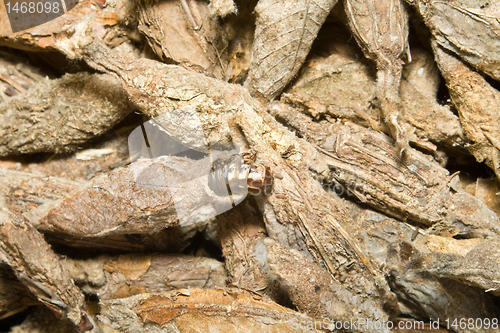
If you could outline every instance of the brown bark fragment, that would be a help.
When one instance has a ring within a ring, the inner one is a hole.
[[[64,319],[68,320],[82,331],[87,331],[93,327],[86,312],[83,293],[74,284],[73,280],[59,262],[59,257],[54,253],[38,231],[30,225],[25,218],[20,215],[4,210],[0,214],[0,221],[2,228],[0,236],[0,250],[4,261],[12,268],[19,280],[23,282],[37,298],[41,302]]]

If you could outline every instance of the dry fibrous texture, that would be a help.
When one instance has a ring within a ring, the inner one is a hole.
[[[435,43],[433,44],[437,62],[441,72],[446,81],[447,86],[453,103],[458,111],[461,124],[465,134],[470,141],[467,148],[471,154],[475,157],[478,162],[483,162],[491,168],[500,181],[500,115],[498,111],[498,106],[500,102],[500,92],[489,84],[480,74],[472,70],[453,55],[449,54]]]
[[[457,240],[446,237],[432,235],[423,230],[352,203],[348,207],[349,212],[353,218],[353,223],[346,227],[358,244],[375,266],[380,266],[391,286],[391,290],[397,295],[400,310],[404,317],[440,319],[441,322],[447,318],[498,318],[498,309],[493,305],[494,299],[482,290],[465,285],[440,276],[439,270],[430,268],[436,256],[465,254],[477,245],[482,243],[486,244],[491,241],[478,238]],[[452,266],[460,264],[460,260],[446,262]],[[497,264],[493,261],[488,267],[493,270]],[[482,332],[494,331],[482,328]],[[458,332],[472,332],[466,329]],[[470,300],[464,303],[464,299]]]
[[[56,39],[55,35],[62,33],[68,30],[84,16],[89,14],[93,15],[93,24],[97,33],[106,43],[109,47],[115,47],[124,43],[130,46],[130,50],[123,50],[122,55],[131,57],[134,41],[137,41],[137,36],[126,26],[131,26],[136,25],[135,12],[135,5],[133,1],[127,0],[117,0],[113,1],[113,5],[105,6],[98,5],[93,1],[89,0],[79,2],[73,9],[66,14],[48,22],[13,34],[9,21],[5,7],[0,12],[0,45],[15,48],[36,51],[53,48]]]
[[[50,214],[52,209],[62,206],[64,210],[66,199],[72,204],[79,203],[77,207],[82,210],[77,213],[82,216],[79,221],[86,221],[94,216],[96,209],[105,210],[109,203],[100,202],[103,206],[86,203],[82,199],[89,196],[86,194],[92,186],[92,182],[74,181],[69,179],[22,171],[17,171],[0,168],[0,179],[3,186],[0,186],[1,200],[12,210],[22,214],[34,225],[45,231],[49,232],[47,236],[51,242],[65,244],[77,247],[84,247],[93,249],[100,248],[119,250],[128,249],[132,251],[181,251],[189,245],[192,237],[204,228],[204,224],[200,224],[183,227],[176,226],[166,229],[159,227],[145,234],[136,234],[137,226],[129,225],[128,229],[123,225],[112,234],[108,236],[98,223],[93,226],[97,229],[87,234],[84,232],[90,228],[84,224],[76,224],[71,220],[56,219],[57,228],[40,222]],[[124,211],[126,215],[130,210],[130,205],[125,204],[114,208]],[[121,184],[134,185],[128,183],[124,179],[120,179]],[[140,194],[134,194],[136,199],[142,200]],[[117,219],[116,224],[123,222]],[[171,219],[176,219],[175,214]]]
[[[54,314],[44,307],[38,306],[25,319],[21,324],[12,327],[10,333],[76,333],[78,332],[74,326],[69,323],[60,320],[54,316]],[[91,332],[96,332],[96,329]]]
[[[178,289],[197,288],[207,289],[225,287],[227,276],[222,263],[214,259],[175,254],[126,254],[128,255],[111,256],[107,255],[85,260],[78,260],[66,259],[62,263],[77,285],[87,294],[96,295],[102,300],[107,300],[127,297],[143,293],[154,293]]]
[[[313,317],[322,318],[334,318],[339,321],[349,321],[354,318],[366,318],[374,321],[378,320],[382,321],[395,320],[385,312],[391,312],[394,316],[398,311],[398,307],[392,294],[386,295],[385,303],[373,298],[356,297],[359,289],[351,289],[343,284],[342,280],[335,280],[322,269],[297,252],[287,249],[275,242],[268,240],[266,243],[268,247],[268,252],[267,256],[272,272],[277,275],[286,288],[294,305],[301,311]],[[371,331],[369,327],[359,326],[356,331],[365,332]],[[389,332],[389,330],[381,329],[380,332]],[[379,295],[383,299],[385,295]],[[383,308],[380,303],[384,304]]]
[[[310,114],[314,117],[319,117],[326,114],[339,119],[348,120],[364,126],[382,130],[387,133],[391,133],[380,116],[378,110],[372,107],[370,102],[375,92],[376,84],[372,69],[367,60],[363,58],[361,52],[356,52],[356,46],[349,43],[345,31],[336,26],[332,26],[328,29],[339,35],[327,45],[334,51],[329,52],[328,56],[312,55],[306,63],[304,69],[293,84],[282,96],[282,101],[304,109],[304,112]],[[431,53],[419,48],[412,48],[412,62],[403,67],[403,71],[401,83],[401,104],[405,111],[405,119],[400,119],[401,123],[406,129],[410,141],[424,148],[432,151],[432,145],[428,141],[450,145],[463,142],[462,130],[458,117],[452,112],[448,106],[443,106],[437,103],[436,96],[438,89],[438,70]]]
[[[326,270],[332,275],[343,277],[360,289],[367,298],[372,298],[375,303],[385,303],[386,299],[379,298],[380,294],[385,295],[390,293],[377,273],[342,227],[350,218],[343,209],[342,199],[328,196],[306,168],[314,169],[320,174],[328,174],[328,169],[313,146],[295,137],[265,112],[260,103],[250,97],[244,89],[171,66],[152,61],[142,60],[125,63],[113,57],[97,43],[91,41],[79,51],[88,62],[94,66],[117,74],[122,80],[130,98],[141,111],[153,117],[170,112],[175,107],[196,106],[208,143],[230,140],[240,145],[243,149],[250,147],[259,153],[257,161],[281,174],[281,179],[276,181],[274,193],[264,199],[259,200],[260,211],[264,212],[266,225],[270,236],[285,246],[298,249],[307,257],[317,262],[324,261]],[[173,134],[182,134],[182,126],[169,128]],[[70,40],[61,42],[62,48],[72,44]],[[286,163],[281,156],[287,154]],[[186,73],[181,77],[174,77],[181,73]],[[152,227],[143,226],[144,230]],[[346,267],[347,262],[354,262]]]
[[[94,328],[86,311],[83,293],[75,285],[69,274],[59,262],[59,258],[45,241],[43,237],[23,216],[9,211],[4,208],[0,213],[0,222],[2,227],[0,237],[0,249],[3,261],[7,263],[13,270],[18,279],[23,282],[37,298],[41,302],[64,319],[68,320],[81,331],[86,331]]]
[[[427,271],[439,277],[452,279],[464,284],[480,288],[496,296],[500,296],[500,278],[499,274],[500,260],[500,243],[496,240],[487,240],[475,246],[473,245],[463,251],[454,252],[438,250],[431,258],[427,259],[426,271]]]
[[[145,294],[119,299],[100,302],[101,312],[98,316],[100,325],[103,329],[114,329],[123,332],[152,332],[159,333],[184,331],[189,332],[204,332],[213,331],[254,333],[261,332],[296,332],[299,322],[312,323],[314,319],[267,300],[261,300],[261,296],[239,290],[223,289],[183,289],[155,294]],[[313,327],[310,332],[321,332]]]
[[[133,110],[117,80],[109,75],[97,74],[91,75],[83,73],[81,74],[68,74],[59,79],[51,80],[46,79],[39,81],[37,87],[23,94],[13,97],[7,102],[0,105],[0,156],[11,154],[42,152],[66,152],[73,151],[84,143],[108,130]]]
[[[256,18],[256,27],[253,47],[251,68],[245,85],[253,95],[260,95],[271,100],[277,96],[294,77],[302,65],[320,28],[330,11],[338,0],[306,0],[281,2],[272,0],[260,0],[255,8]]]
[[[267,250],[264,241],[267,238],[266,229],[264,222],[257,212],[258,208],[249,200],[243,202],[236,208],[222,214],[217,217],[218,225],[218,233],[226,265],[226,269],[230,280],[230,284],[246,290],[250,290],[256,292],[267,295],[276,301],[286,301],[285,295],[276,280],[275,276],[270,273],[266,257]]]
[[[440,46],[456,54],[471,65],[496,79],[500,80],[500,40],[498,36],[499,4],[495,1],[457,0],[446,1],[430,0],[405,0],[413,5],[422,16],[425,23],[429,28]]]
[[[377,70],[376,90],[374,98],[374,102],[380,109],[391,134],[397,142],[401,152],[408,148],[408,140],[406,132],[400,121],[404,117],[399,93],[402,69],[401,59],[408,50],[408,16],[402,0],[345,0],[345,8],[350,29],[364,53],[366,57],[375,61]]]
[[[73,192],[56,206],[49,210],[46,215],[38,216],[37,220],[33,220],[37,228],[45,232],[58,233],[82,237],[93,237],[110,235],[152,233],[160,231],[169,225],[173,226],[178,224],[176,213],[171,194],[167,187],[155,189],[142,187],[135,181],[134,172],[140,172],[151,165],[151,161],[145,160],[140,160],[129,166],[118,168],[107,174],[102,175],[95,178],[81,190]]]
[[[208,7],[210,11],[210,15],[213,16],[225,17],[230,14],[237,14],[238,10],[237,6],[236,5],[233,0],[211,0],[209,5]]]
[[[324,178],[323,184],[335,190],[335,184],[341,184],[342,195],[349,191],[350,195],[380,211],[404,221],[411,220],[429,226],[439,223],[440,228],[457,233],[478,237],[488,236],[495,237],[500,233],[497,215],[486,206],[483,202],[461,190],[457,183],[457,175],[450,176],[447,170],[441,167],[432,157],[413,150],[408,150],[404,161],[399,160],[397,150],[387,136],[351,123],[330,122],[326,121],[320,123],[314,122],[307,116],[288,106],[277,103],[270,107],[271,114],[282,121],[318,147],[330,169],[329,177]]]
[[[145,0],[140,2],[138,19],[139,23],[138,29],[146,36],[149,44],[155,53],[166,62],[176,64],[220,79],[224,79],[227,63],[227,45],[224,45],[224,30],[216,17],[212,17],[209,11],[209,7],[205,1],[167,1]]]
[[[39,304],[36,298],[30,292],[28,288],[19,281],[13,273],[11,268],[4,264],[0,265],[0,319],[6,318],[24,310],[29,306]]]

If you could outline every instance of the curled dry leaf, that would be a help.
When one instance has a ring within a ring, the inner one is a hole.
[[[83,74],[68,74],[59,79],[51,80],[46,79],[39,81],[37,87],[25,93],[12,98],[6,103],[0,104],[0,156],[11,154],[42,152],[66,152],[73,151],[84,143],[108,130],[133,110],[132,106],[127,100],[122,88],[118,84],[115,78],[109,75],[96,74],[92,75]],[[80,93],[75,96],[75,90]]]
[[[314,319],[279,305],[270,301],[262,300],[256,295],[237,290],[204,289],[182,289],[176,291],[153,294],[143,294],[126,298],[101,302],[101,312],[98,317],[102,327],[107,327],[124,332],[176,332],[180,331],[193,332],[206,332],[210,331],[231,332],[296,332],[298,325],[294,327],[294,323],[305,322],[312,322]],[[310,332],[319,332],[313,326]]]
[[[87,294],[98,296],[102,300],[107,300],[127,297],[143,293],[153,293],[188,288],[220,288],[225,286],[227,276],[222,263],[214,259],[175,254],[176,255],[160,254],[128,254],[113,257],[109,256],[103,256],[86,260],[66,259],[63,264],[76,283]]]
[[[39,304],[35,296],[30,293],[29,289],[18,280],[8,265],[4,264],[0,264],[0,320],[9,317],[25,310],[30,306]]]
[[[282,94],[282,101],[304,109],[304,112],[316,118],[326,114],[339,119],[348,120],[364,126],[382,130],[386,133],[390,133],[377,110],[370,106],[370,101],[375,92],[376,86],[370,64],[350,41],[347,32],[336,25],[326,23],[325,26],[335,35],[328,39],[329,50],[326,57],[322,48],[315,51],[324,55],[311,55],[297,79],[286,92]],[[463,134],[459,119],[448,107],[438,104],[436,97],[438,89],[438,70],[431,53],[421,48],[411,48],[412,62],[404,66],[401,83],[401,104],[405,111],[405,118],[400,120],[407,132],[410,141],[427,150],[435,150],[432,143],[443,143],[450,146],[463,141]],[[325,33],[320,38],[328,38]]]
[[[84,0],[77,3],[75,7],[67,13],[56,18],[48,22],[13,34],[3,2],[0,6],[4,7],[0,11],[0,45],[27,50],[38,51],[42,49],[53,49],[57,38],[55,36],[72,28],[73,25],[78,23],[81,18],[89,14],[93,15],[92,22],[98,35],[104,40],[109,47],[115,47],[125,42],[131,46],[130,49],[133,50],[134,39],[137,39],[127,26],[128,25],[132,26],[136,24],[135,13],[135,5],[133,1],[129,0],[115,0],[112,5],[102,7],[98,5],[92,0]],[[120,53],[127,57],[134,57],[130,51]]]
[[[10,333],[77,333],[76,328],[69,323],[60,320],[55,317],[54,314],[44,307],[38,306],[30,313],[28,315],[21,324],[12,327]],[[98,328],[90,332],[92,333],[99,333]]]
[[[351,123],[315,123],[307,116],[290,107],[276,103],[270,109],[272,114],[306,138],[317,145],[330,169],[330,178],[324,178],[323,184],[335,191],[338,183],[343,194],[349,191],[350,195],[384,213],[404,221],[408,219],[430,226],[438,223],[442,232],[444,227],[454,232],[477,237],[496,237],[500,232],[497,215],[486,206],[483,202],[461,190],[455,184],[457,180],[429,156],[414,150],[408,150],[403,164],[399,161],[397,151],[387,136]]]
[[[178,64],[183,67],[221,79],[225,76],[224,70],[227,65],[227,53],[223,51],[228,47],[224,43],[224,32],[217,17],[212,17],[209,11],[209,5],[204,1],[168,1],[144,0],[139,2],[138,11],[139,29],[147,38],[149,44],[155,53],[166,62]]]
[[[384,119],[401,152],[409,148],[407,134],[402,124],[403,112],[399,93],[402,69],[401,57],[408,51],[408,16],[402,0],[345,0],[345,8],[350,29],[367,57],[375,61],[377,69],[377,82],[374,102],[381,109]]]
[[[352,289],[341,281],[335,280],[322,269],[297,252],[287,249],[273,241],[267,240],[268,253],[267,257],[272,272],[278,276],[286,288],[293,303],[300,311],[317,318],[335,318],[336,321],[349,322],[354,318],[364,318],[374,321],[382,321],[395,320],[386,313],[390,311],[393,316],[398,312],[396,301],[391,293],[387,295],[378,295],[384,300],[376,300],[372,298],[356,297],[360,290]],[[355,331],[369,332],[373,329],[365,326],[358,326]],[[390,330],[383,329],[378,332],[389,332]]]
[[[251,66],[245,85],[253,95],[261,95],[269,99],[275,98],[294,77],[302,65],[320,28],[337,0],[311,0],[288,1],[283,2],[271,0],[260,0],[255,9],[257,19]]]
[[[485,162],[494,172],[498,180],[500,180],[500,115],[498,111],[498,106],[500,102],[500,92],[489,84],[481,75],[471,70],[457,58],[449,54],[440,46],[433,42],[433,47],[438,65],[445,80],[453,103],[458,111],[461,123],[465,134],[472,143],[466,147],[478,162]]]
[[[497,1],[486,2],[471,0],[452,0],[448,1],[428,0],[405,0],[409,3],[413,4],[418,12],[423,16],[425,23],[429,28],[440,46],[455,53],[471,65],[496,79],[500,81],[500,44],[499,31],[500,7]]]
[[[218,233],[226,265],[226,269],[230,279],[230,284],[246,290],[257,292],[268,296],[277,301],[281,300],[280,304],[286,303],[287,299],[274,277],[269,272],[266,256],[266,249],[264,244],[264,240],[267,236],[264,222],[257,212],[258,207],[249,200],[246,200],[235,208],[222,214],[217,217],[218,225]]]
[[[1,232],[0,237],[0,251],[3,260],[12,268],[18,279],[24,283],[37,298],[41,302],[64,319],[68,320],[82,331],[92,330],[93,325],[86,311],[83,293],[75,285],[68,273],[60,263],[59,258],[51,249],[42,236],[23,216],[4,209],[0,213]]]

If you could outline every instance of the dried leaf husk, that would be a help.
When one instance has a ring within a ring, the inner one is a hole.
[[[270,108],[271,114],[280,119],[310,141],[316,144],[319,151],[324,155],[325,161],[330,167],[330,179],[324,177],[323,184],[339,195],[347,195],[371,206],[384,213],[404,221],[408,219],[429,226],[439,223],[441,228],[445,227],[463,235],[478,237],[496,237],[500,232],[497,215],[486,206],[483,202],[461,190],[457,182],[456,175],[450,177],[448,171],[435,162],[432,157],[413,150],[408,150],[405,162],[401,163],[396,149],[387,136],[351,123],[315,123],[307,116],[288,106],[276,103]]]
[[[335,33],[345,37],[337,37],[333,40],[329,41],[331,50],[328,56],[310,55],[309,59],[297,79],[286,92],[282,94],[282,101],[303,109],[305,113],[317,118],[325,114],[339,119],[351,121],[364,126],[390,133],[385,123],[380,117],[378,110],[370,106],[370,101],[375,92],[376,85],[370,64],[362,56],[361,52],[355,52],[357,46],[349,43],[345,31],[335,26],[328,26]],[[436,100],[436,96],[438,89],[438,70],[431,53],[419,48],[411,48],[412,62],[404,66],[401,83],[401,104],[405,111],[405,117],[400,121],[407,131],[409,140],[424,149],[432,151],[436,149],[430,141],[434,143],[441,143],[452,146],[463,142],[463,134],[459,119],[448,107],[440,105]]]
[[[498,106],[500,103],[500,92],[489,84],[480,74],[472,70],[453,55],[449,54],[434,42],[433,46],[437,62],[441,72],[446,82],[452,101],[456,108],[465,134],[472,143],[466,147],[478,162],[483,162],[491,168],[500,181],[500,115],[498,111]]]
[[[224,30],[216,17],[211,17],[209,6],[205,1],[192,1],[185,3],[187,7],[183,6],[178,2],[170,1],[143,0],[139,3],[138,10],[139,29],[147,38],[149,44],[155,53],[163,60],[168,63],[173,63],[222,80],[225,75],[224,71],[227,66],[227,52],[224,52],[227,47],[224,43]]]
[[[86,331],[94,328],[86,311],[83,293],[75,285],[69,274],[59,262],[59,258],[52,250],[41,234],[21,215],[3,209],[0,213],[1,230],[0,237],[0,251],[2,258],[13,270],[18,279],[23,282],[38,299],[61,318],[68,320],[81,331]]]
[[[125,42],[134,49],[133,45],[137,40],[133,32],[126,26],[132,26],[136,24],[135,13],[135,6],[134,1],[126,0],[115,1],[112,6],[104,6],[96,5],[94,0],[85,0],[77,3],[75,7],[67,13],[48,22],[13,34],[9,21],[6,8],[1,5],[4,9],[0,11],[0,45],[5,46],[32,51],[40,51],[53,49],[57,39],[56,35],[71,30],[74,24],[78,24],[80,19],[86,15],[93,14],[92,21],[96,31],[109,47],[115,47]],[[132,56],[133,52],[122,50],[124,55],[128,57]]]
[[[480,238],[464,239],[457,240],[450,237],[442,237],[429,234],[424,230],[396,220],[353,203],[348,204],[349,213],[353,216],[353,223],[345,227],[358,244],[361,249],[375,266],[381,266],[393,292],[397,295],[400,309],[399,316],[414,318],[425,322],[430,319],[434,321],[438,319],[442,322],[448,318],[493,318],[498,317],[499,310],[494,304],[494,299],[483,291],[446,278],[441,278],[436,271],[431,272],[426,263],[432,263],[438,254],[453,253],[465,253],[476,245],[489,241]],[[470,330],[460,330],[460,332],[470,332]],[[442,260],[441,264],[445,265],[448,263]],[[435,260],[437,266],[440,261]],[[483,332],[488,330],[482,328]]]
[[[24,321],[20,324],[12,327],[10,333],[78,333],[77,329],[72,325],[66,321],[62,321],[55,317],[54,314],[44,307],[39,306],[34,308],[32,312],[28,314]],[[93,333],[97,333],[98,328],[91,331]]]
[[[499,31],[500,8],[498,2],[494,1],[485,3],[473,0],[452,0],[448,1],[426,0],[405,0],[413,5],[424,19],[425,23],[429,28],[440,46],[456,54],[471,65],[494,78],[500,81],[500,44]]]
[[[337,0],[316,0],[312,1],[306,0],[278,2],[271,0],[260,0],[255,9],[257,18],[255,36],[253,48],[251,68],[245,85],[253,95],[261,95],[268,99],[272,99],[277,96],[294,77],[302,65],[320,28]]]
[[[401,152],[408,148],[408,140],[406,132],[402,125],[403,111],[399,94],[402,69],[401,57],[408,51],[408,16],[402,0],[345,0],[345,8],[350,29],[366,56],[375,61],[377,70],[375,102],[382,112],[385,121]]]
[[[67,259],[63,263],[66,269],[85,294],[98,296],[102,300],[107,300],[127,297],[144,293],[154,293],[178,289],[197,288],[221,288],[225,286],[227,277],[223,264],[215,259],[175,254],[129,254],[116,256],[105,256],[84,260]]]
[[[149,234],[161,231],[164,227],[179,225],[173,201],[168,187],[153,189],[140,186],[136,181],[133,173],[143,170],[152,165],[152,160],[140,160],[126,167],[120,167],[106,174],[96,177],[86,186],[81,190],[76,191],[49,210],[46,215],[39,216],[33,221],[38,229],[45,232],[58,233],[81,237],[90,237],[126,234]]]
[[[274,276],[269,273],[267,262],[265,257],[266,249],[263,241],[267,238],[266,231],[266,227],[253,200],[246,200],[235,208],[222,214],[217,217],[218,225],[218,234],[224,257],[229,278],[230,278],[230,284],[242,289],[253,291],[269,296],[274,300],[282,304],[287,301],[287,296],[284,295]]]
[[[101,302],[101,312],[98,317],[102,327],[109,327],[124,332],[176,332],[180,331],[193,332],[221,331],[228,332],[295,332],[299,322],[313,322],[314,319],[279,305],[271,301],[261,300],[258,295],[247,293],[239,290],[201,289],[183,289],[174,291],[155,294],[144,294],[126,298]],[[320,332],[312,326],[311,332]]]
[[[285,287],[293,303],[300,311],[317,318],[330,318],[336,321],[349,322],[354,318],[365,318],[374,321],[386,321],[395,319],[386,313],[391,311],[393,316],[399,311],[392,293],[385,295],[379,295],[381,299],[368,298],[356,296],[362,288],[362,282],[355,286],[332,278],[322,269],[309,261],[299,253],[287,249],[273,241],[267,240],[269,266],[274,274],[278,276]],[[374,328],[359,326],[355,331],[368,332]],[[389,332],[390,330],[383,328],[379,332]]]
[[[30,306],[39,304],[36,298],[30,293],[29,289],[18,280],[9,266],[2,264],[0,267],[0,320],[9,317],[25,310]]]
[[[66,152],[73,151],[90,139],[100,135],[111,128],[133,110],[132,106],[127,100],[122,88],[118,85],[116,79],[109,75],[80,73],[82,74],[69,74],[59,79],[51,80],[42,80],[38,82],[39,86],[0,105],[0,155],[42,152]]]

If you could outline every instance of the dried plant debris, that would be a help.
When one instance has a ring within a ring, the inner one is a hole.
[[[498,180],[500,180],[500,115],[498,111],[498,106],[500,102],[500,92],[489,84],[482,76],[469,68],[453,55],[449,54],[435,43],[433,45],[437,63],[446,82],[453,103],[457,109],[464,132],[470,142],[467,148],[471,154],[475,157],[478,162],[485,162],[494,172]]]
[[[500,81],[500,40],[498,34],[499,4],[495,1],[458,0],[448,1],[426,0],[405,0],[413,5],[422,16],[425,23],[429,28],[440,46],[456,54],[471,65],[494,78]]]
[[[38,306],[29,314],[21,324],[12,327],[11,333],[78,333],[77,329],[69,323],[60,320],[52,313],[47,309],[43,307]],[[90,332],[96,333],[99,332],[95,329]]]
[[[0,11],[0,45],[15,48],[27,50],[38,51],[45,49],[53,49],[57,34],[63,33],[79,22],[82,17],[90,14],[97,34],[105,41],[108,46],[114,48],[124,43],[129,45],[129,49],[125,48],[119,48],[121,55],[127,57],[133,57],[134,49],[133,45],[138,41],[138,37],[134,30],[133,26],[137,24],[135,12],[135,2],[128,0],[115,0],[112,5],[104,6],[104,2],[100,4],[96,4],[94,0],[79,1],[76,6],[68,13],[46,23],[21,31],[12,34],[12,32],[6,10]]]
[[[353,318],[364,318],[374,321],[386,321],[395,319],[386,313],[390,312],[393,316],[399,312],[394,294],[379,295],[380,299],[361,297],[355,297],[359,290],[349,288],[343,280],[335,280],[322,269],[309,261],[298,252],[289,250],[268,239],[266,243],[268,247],[268,261],[272,272],[278,276],[285,286],[294,304],[300,311],[317,318],[333,318],[337,321],[348,322]],[[369,327],[359,326],[356,331],[365,332],[371,331]],[[390,332],[382,329],[378,332]],[[373,291],[379,293],[381,290]]]
[[[380,109],[391,134],[396,141],[401,153],[408,148],[408,140],[406,132],[400,120],[404,117],[399,93],[402,69],[401,59],[408,51],[408,16],[402,0],[389,0],[385,1],[369,0],[345,0],[345,8],[350,29],[361,47],[366,57],[375,61],[377,70],[376,90],[373,103]]]
[[[237,14],[238,10],[237,6],[236,5],[233,0],[211,0],[209,5],[208,7],[210,11],[210,15],[213,16],[217,16],[222,18],[225,17],[230,14]]]
[[[138,29],[146,36],[149,44],[155,53],[163,60],[168,63],[174,63],[201,73],[221,79],[225,76],[224,70],[227,66],[227,53],[223,51],[228,48],[224,43],[224,30],[216,17],[212,17],[209,11],[209,7],[205,1],[167,1],[145,0],[138,5],[139,11],[138,15],[139,23]]]
[[[475,196],[482,201],[493,211],[500,216],[500,195],[497,194],[500,193],[500,182],[496,181],[494,176],[489,178],[478,178],[472,183],[464,185],[464,189],[469,193]]]
[[[101,329],[114,329],[123,332],[176,332],[180,331],[193,332],[206,332],[211,330],[229,332],[297,332],[298,322],[313,323],[314,319],[267,300],[261,300],[258,295],[230,289],[182,289],[173,291],[155,294],[143,294],[126,298],[100,302],[101,312],[98,316]],[[310,332],[320,332],[312,326]]]
[[[435,320],[439,318],[441,322],[449,318],[497,318],[500,311],[493,305],[494,301],[490,295],[477,288],[473,288],[440,276],[439,270],[430,268],[437,255],[454,255],[460,253],[465,253],[476,245],[489,242],[482,239],[463,239],[457,240],[445,237],[430,235],[424,230],[397,221],[386,216],[351,203],[348,207],[350,213],[353,217],[353,223],[346,227],[361,248],[375,265],[380,267],[384,272],[393,292],[397,295],[400,311],[400,316]],[[482,332],[494,331],[483,326]],[[459,332],[470,332],[475,330],[459,330]],[[450,260],[451,265],[459,264],[458,259],[455,263]],[[495,267],[497,263],[492,263],[491,267]],[[464,303],[464,298],[470,301]]]
[[[372,67],[352,43],[342,28],[327,23],[328,30],[333,32],[336,37],[329,40],[327,55],[319,48],[315,51],[320,55],[314,54],[310,56],[298,78],[282,96],[281,100],[300,108],[315,118],[327,115],[340,119],[348,120],[364,126],[391,133],[377,111],[370,102],[376,90],[376,86]],[[458,117],[446,106],[439,105],[436,99],[438,88],[438,70],[431,53],[421,48],[414,47],[411,51],[413,61],[403,67],[400,93],[401,97],[401,104],[405,111],[405,116],[400,122],[406,129],[410,141],[423,148],[431,151],[435,149],[431,143],[443,143],[450,146],[463,143],[462,130]],[[321,38],[328,38],[322,34]]]
[[[18,280],[10,267],[4,264],[0,264],[0,319],[3,319],[25,310],[30,306],[39,304],[35,296],[30,293],[29,289]]]
[[[227,276],[222,263],[214,259],[175,254],[126,254],[128,255],[111,256],[107,255],[85,260],[67,259],[62,263],[75,282],[86,294],[98,296],[102,300],[108,300],[127,297],[143,293],[153,293],[173,290],[177,289],[200,288],[208,289],[213,288],[222,288],[226,285]]]
[[[257,207],[250,200],[246,200],[234,209],[222,214],[217,217],[218,225],[218,233],[226,265],[226,269],[230,279],[230,284],[246,290],[250,290],[256,292],[269,296],[276,301],[280,300],[286,302],[285,296],[275,278],[269,271],[266,257],[266,248],[263,241],[267,238],[266,229],[264,222],[257,212]]]
[[[73,281],[65,269],[61,266],[58,256],[53,252],[40,233],[21,215],[3,209],[0,213],[0,222],[2,226],[0,248],[2,259],[12,268],[18,279],[24,283],[37,298],[41,302],[57,314],[63,319],[67,319],[81,331],[86,331],[92,329],[93,325],[86,311],[83,293],[75,286]]]
[[[256,24],[255,39],[253,45],[252,62],[250,71],[245,84],[253,95],[257,94],[269,99],[275,98],[294,77],[302,65],[320,28],[330,11],[338,0],[304,0],[289,2],[282,2],[271,0],[260,0],[255,9],[257,19]]]
[[[341,195],[348,195],[402,221],[410,220],[430,226],[438,223],[441,232],[446,230],[478,237],[497,237],[500,232],[497,215],[487,207],[484,203],[459,188],[457,175],[450,176],[447,170],[441,167],[429,156],[414,150],[409,150],[404,163],[398,162],[398,153],[387,136],[351,123],[315,123],[307,116],[288,106],[276,103],[270,109],[271,113],[295,130],[301,135],[317,145],[330,169],[329,177],[323,177],[322,184]]]
[[[66,75],[60,79],[39,81],[37,88],[12,98],[6,103],[0,105],[0,155],[42,152],[66,152],[73,151],[84,143],[108,130],[133,110],[123,91],[112,76],[99,74],[90,75],[84,73]]]

